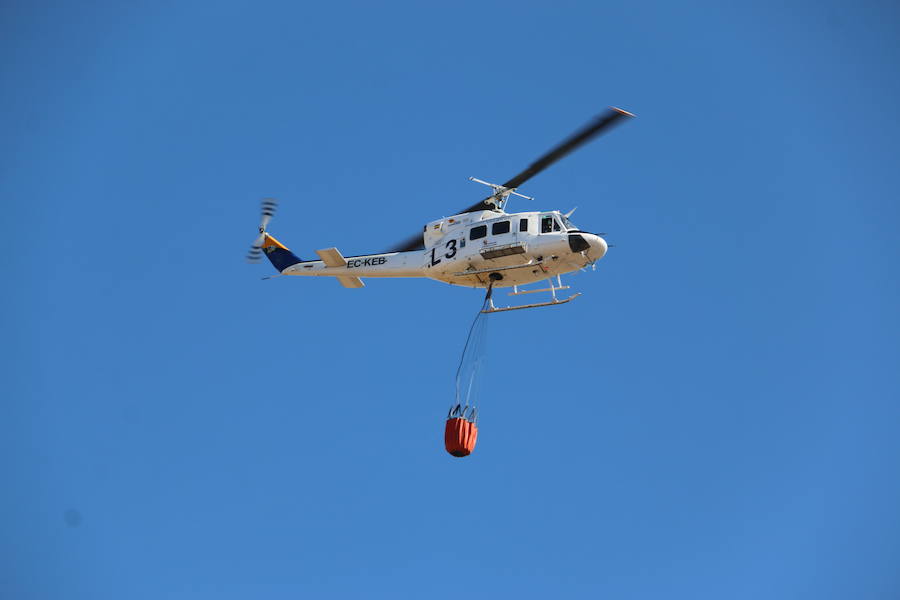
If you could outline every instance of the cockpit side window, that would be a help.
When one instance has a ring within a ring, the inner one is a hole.
[[[550,233],[553,229],[553,219],[551,215],[546,215],[541,218],[541,233]]]

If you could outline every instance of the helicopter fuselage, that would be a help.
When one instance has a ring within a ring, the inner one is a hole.
[[[342,284],[348,287],[361,287],[360,278],[377,277],[425,277],[455,285],[471,287],[507,287],[528,284],[580,269],[602,258],[607,250],[607,243],[598,235],[579,230],[559,211],[508,213],[490,210],[460,214],[430,222],[424,228],[424,250],[344,257],[334,248],[318,251],[321,260],[299,262],[283,269],[282,275],[338,277]],[[263,249],[268,252],[272,246],[265,245]]]

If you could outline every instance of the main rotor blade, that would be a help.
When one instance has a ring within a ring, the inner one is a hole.
[[[559,160],[617,124],[626,118],[634,117],[633,114],[615,107],[609,109],[532,163],[524,170],[506,182],[501,185],[505,188],[512,189],[518,187]],[[419,233],[403,241],[392,248],[389,252],[404,252],[424,249],[424,234]],[[488,197],[455,214],[460,214],[485,210],[496,210],[496,206],[491,201],[495,196]]]
[[[633,117],[633,114],[618,108],[610,107],[609,109],[535,161],[524,170],[503,184],[503,187],[510,189],[518,187],[559,160],[588,142],[615,125],[625,118]],[[467,208],[458,214],[483,210],[490,210],[495,207],[487,201],[494,197],[490,196]]]
[[[420,232],[402,241],[385,252],[407,252],[417,250],[424,250],[424,238],[423,233]]]
[[[605,113],[597,117],[590,123],[538,159],[527,168],[503,184],[507,188],[517,188],[522,184],[559,160],[613,126],[624,118],[635,116],[630,113],[611,106]]]

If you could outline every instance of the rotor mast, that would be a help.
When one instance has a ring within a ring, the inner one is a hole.
[[[510,195],[514,195],[529,200],[534,200],[534,197],[526,196],[517,192],[515,188],[505,187],[502,185],[492,183],[478,179],[474,177],[469,177],[469,180],[484,185],[491,187],[494,191],[493,195],[483,201],[486,204],[492,204],[496,209],[504,213],[503,209]]]

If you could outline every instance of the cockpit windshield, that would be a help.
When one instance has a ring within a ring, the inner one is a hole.
[[[561,214],[560,217],[564,226],[567,230],[572,229],[578,229],[577,226],[572,223],[567,217],[567,216]]]

